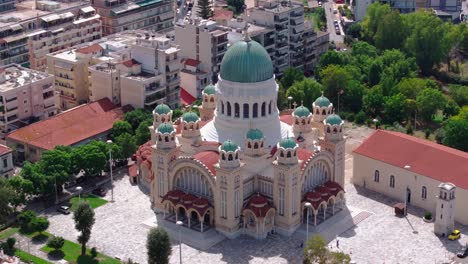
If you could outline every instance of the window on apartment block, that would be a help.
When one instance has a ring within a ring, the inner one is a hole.
[[[378,184],[379,180],[379,171],[377,170],[375,170],[374,177],[374,182],[377,182]]]
[[[424,185],[422,188],[422,194],[421,192],[422,199],[426,199],[427,197],[427,189]]]
[[[8,166],[8,160],[7,159],[3,159],[3,168],[7,168]]]
[[[394,175],[391,175],[390,178],[390,186],[391,188],[395,188],[395,179]]]

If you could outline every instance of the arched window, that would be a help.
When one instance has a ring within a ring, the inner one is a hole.
[[[330,133],[331,132],[330,127],[327,127],[327,133]]]
[[[298,125],[299,125],[299,121],[296,117],[295,124]]]
[[[326,115],[326,113],[325,108],[322,112],[322,115]]]
[[[270,100],[269,104],[268,111],[271,116],[272,110],[272,103]]]
[[[238,159],[238,153],[236,153],[235,158],[236,159]]]
[[[225,102],[221,101],[221,112],[224,116],[225,111],[224,108],[224,103]]]
[[[161,122],[165,123],[163,122],[165,122],[165,118],[163,116],[161,119]]]
[[[169,142],[169,137],[167,136],[165,136],[165,142]]]
[[[280,157],[284,157],[284,152],[282,150],[280,153]]]
[[[233,160],[233,158],[232,154],[229,154],[228,156],[228,160],[231,161]]]
[[[290,158],[291,156],[291,152],[289,150],[287,153],[287,158]]]
[[[377,182],[378,184],[379,180],[379,171],[377,170],[375,170],[374,175],[374,182]]]
[[[240,116],[240,108],[238,103],[235,103],[234,108],[235,108],[234,110],[235,114],[234,112],[236,118],[239,118]]]
[[[222,160],[225,160],[225,155],[226,154],[222,153]]]
[[[302,119],[302,123],[301,121],[302,125],[305,125],[305,119]]]
[[[204,96],[204,101],[207,102],[208,102],[208,97],[206,96]]]
[[[333,133],[337,133],[337,128],[335,127],[334,126]]]
[[[254,144],[254,149],[258,149],[258,143],[256,141]]]
[[[249,104],[245,103],[243,105],[243,118],[249,118]]]
[[[422,188],[422,194],[421,195],[422,199],[426,199],[427,197],[427,189],[424,185]]]
[[[214,102],[214,97],[211,97],[210,100],[210,102]]]
[[[159,135],[158,140],[161,141],[162,141],[162,137]]]
[[[248,148],[251,148],[251,142],[249,140],[248,144]]]
[[[262,117],[266,115],[266,104],[267,103],[263,102],[261,108],[261,113]]]
[[[230,117],[232,113],[231,112],[231,106],[230,102],[227,102],[227,115]]]
[[[395,188],[395,179],[394,175],[391,175],[390,178],[390,184],[389,184],[391,188]]]
[[[254,103],[253,106],[253,118],[257,118],[258,116],[258,103]]]
[[[262,140],[260,147],[263,148],[263,142]]]

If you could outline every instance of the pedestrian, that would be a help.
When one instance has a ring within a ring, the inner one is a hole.
[[[300,247],[301,248],[303,248],[303,240],[301,240]]]
[[[337,238],[336,243],[336,247],[339,248],[339,240]]]

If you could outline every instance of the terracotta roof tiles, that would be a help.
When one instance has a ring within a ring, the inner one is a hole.
[[[98,44],[94,44],[92,45],[81,48],[75,50],[75,53],[80,53],[84,54],[95,53],[104,49],[103,48],[101,45]]]
[[[214,165],[218,162],[219,156],[218,152],[214,151],[203,151],[194,155],[193,158],[201,162],[206,166],[207,166],[213,175],[216,175],[216,171]]]

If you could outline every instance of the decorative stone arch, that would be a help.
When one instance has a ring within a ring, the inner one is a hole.
[[[178,177],[180,177],[180,172],[184,169],[191,169],[197,171],[200,175],[202,179],[205,179],[208,184],[209,189],[211,192],[211,196],[206,196],[193,192],[189,190],[183,189],[184,192],[192,194],[196,196],[200,196],[208,198],[212,203],[215,198],[216,183],[215,182],[214,175],[199,161],[188,158],[180,159],[175,161],[172,165],[172,169],[169,174],[169,184],[170,182],[169,190],[176,189],[177,185],[176,185]]]
[[[183,215],[184,218],[181,219],[184,219],[187,215],[187,213],[188,209],[182,204],[178,204],[174,206],[176,218],[176,221],[179,221]]]
[[[177,212],[176,211],[176,207],[172,202],[168,200],[164,200],[162,203],[164,210],[165,211],[169,212],[169,214]]]
[[[326,153],[320,153],[320,154],[313,157],[313,158],[306,161],[306,165],[302,171],[300,178],[301,194],[311,190],[313,184],[317,181],[308,177],[314,177],[314,165],[321,163],[325,165],[325,179],[322,184],[326,182],[328,177],[328,180],[333,180],[333,160],[330,154]]]

